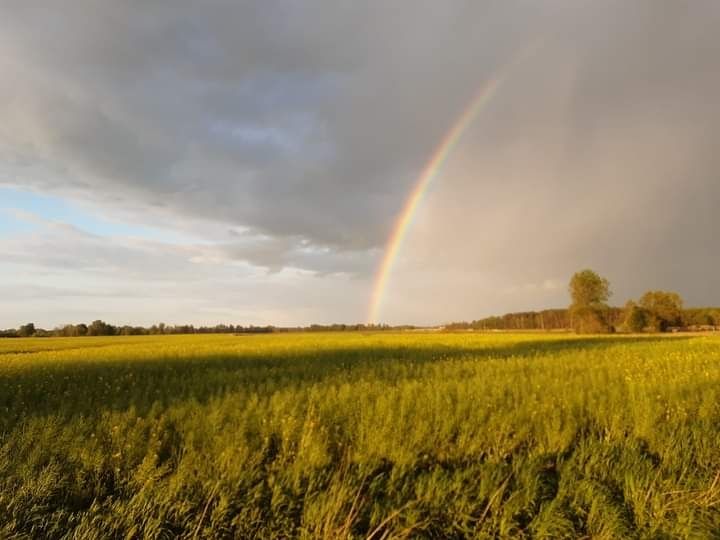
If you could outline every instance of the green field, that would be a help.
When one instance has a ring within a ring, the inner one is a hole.
[[[585,337],[527,334],[349,333],[234,336],[182,336],[1,340],[0,349],[0,538],[578,538],[633,538],[718,537],[720,525],[720,337]]]

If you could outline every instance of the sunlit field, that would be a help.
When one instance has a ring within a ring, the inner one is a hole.
[[[0,538],[577,538],[713,537],[720,528],[720,337],[621,337],[577,338],[569,335],[408,333],[400,334],[303,334],[1,340],[0,354]]]

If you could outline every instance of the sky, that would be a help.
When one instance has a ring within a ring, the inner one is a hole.
[[[430,159],[479,91],[495,81],[500,83],[452,147],[413,214],[389,276],[375,323],[433,324],[568,304],[567,282],[574,271],[590,267],[609,279],[617,306],[649,289],[675,289],[693,306],[720,305],[720,250],[715,248],[720,227],[720,59],[720,2],[536,0],[255,2],[177,0],[55,3],[0,0],[0,328],[33,321],[43,327],[102,319],[115,324],[305,324],[367,321],[376,277],[394,227]]]

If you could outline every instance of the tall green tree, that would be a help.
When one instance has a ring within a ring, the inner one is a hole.
[[[576,273],[572,276],[569,286],[569,291],[571,298],[571,304],[569,309],[572,328],[578,333],[605,333],[613,330],[608,323],[608,307],[607,302],[611,295],[609,281],[590,269],[586,269]]]
[[[683,301],[678,293],[658,290],[646,292],[639,300],[639,306],[647,312],[648,318],[648,325],[656,331],[665,331],[672,326],[678,326],[682,324],[683,308]]]

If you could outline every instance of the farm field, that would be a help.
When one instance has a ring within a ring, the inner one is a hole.
[[[562,334],[408,333],[379,333],[170,336],[0,340],[0,538],[633,538],[716,537],[720,528],[720,340],[711,336],[635,336],[578,337]]]

